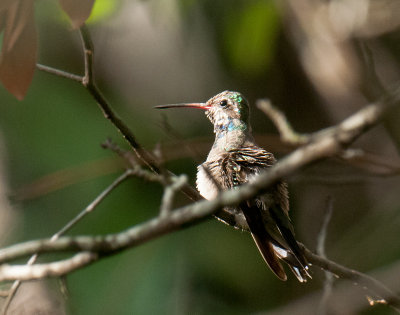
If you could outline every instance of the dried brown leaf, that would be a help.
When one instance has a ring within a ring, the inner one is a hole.
[[[22,100],[26,93],[33,77],[36,62],[37,48],[37,35],[34,20],[33,0],[25,0],[15,1],[8,8],[3,17],[3,21],[5,26],[4,35],[0,59],[0,79],[8,91],[14,95],[17,99]]]
[[[60,4],[63,9],[68,15],[70,17],[73,28],[79,28],[87,19],[89,17],[95,0],[59,0]]]

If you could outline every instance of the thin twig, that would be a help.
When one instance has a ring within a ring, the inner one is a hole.
[[[327,259],[317,255],[312,252],[302,245],[306,257],[309,262],[313,265],[318,266],[324,270],[327,270],[332,273],[343,279],[351,280],[355,284],[359,284],[374,295],[384,299],[387,303],[389,305],[399,312],[400,310],[400,297],[395,293],[384,285],[381,282],[366,274],[364,274],[356,270],[345,267]]]
[[[68,79],[81,83],[83,82],[84,77],[77,75],[64,71],[54,68],[44,65],[40,64],[36,64],[36,67],[37,69],[51,74]]]
[[[103,149],[108,149],[115,153],[123,159],[128,162],[128,164],[132,167],[136,167],[138,164],[132,153],[132,152],[124,150],[110,139],[106,139],[101,145]]]
[[[93,62],[94,48],[89,31],[86,25],[84,25],[79,29],[84,50],[85,70],[85,75],[82,83],[88,90],[97,102],[101,109],[104,115],[104,117],[110,121],[127,141],[140,160],[152,170],[159,174],[160,170],[156,164],[155,159],[152,155],[139,144],[134,135],[127,125],[122,120],[122,119],[115,114],[108,102],[102,94],[95,83],[93,73]]]
[[[329,314],[363,314],[369,305],[366,301],[363,288],[359,285],[355,285],[350,281],[342,280],[344,281],[336,281],[332,294],[332,303],[330,303]],[[274,309],[264,312],[256,313],[260,315],[281,315],[304,314],[317,314],[318,307],[321,299],[321,291],[317,290],[313,290],[313,291],[298,298],[294,298],[289,302]],[[373,278],[378,279],[381,283],[390,284],[390,288],[395,292],[399,292],[400,286],[400,282],[395,280],[398,279],[397,275],[400,274],[400,261],[398,260],[393,263],[380,267],[374,270],[368,271],[368,275],[373,276]],[[379,313],[379,309],[375,312],[373,311],[368,313]]]
[[[362,64],[361,68],[364,73],[361,77],[361,88],[364,95],[369,99],[374,99],[386,93],[386,90],[376,71],[375,61],[371,50],[366,43],[360,40],[355,40],[354,42],[355,52],[357,53]]]
[[[296,145],[297,146],[308,142],[310,138],[306,135],[297,133],[292,127],[286,117],[282,112],[272,105],[271,101],[267,99],[261,99],[257,101],[256,106],[261,110],[269,117],[279,131],[282,141],[292,145]]]
[[[51,243],[55,241],[69,230],[76,224],[79,222],[99,204],[107,195],[132,174],[130,170],[127,170],[120,176],[110,185],[104,190],[84,209],[76,216],[57,232],[50,238]],[[13,283],[11,287],[3,308],[2,313],[4,315],[6,314],[11,302],[15,295],[23,279],[18,279]],[[38,256],[37,252],[32,256],[31,256],[26,265],[32,265],[37,261]]]
[[[141,167],[137,162],[130,152],[124,150],[116,144],[109,139],[107,139],[102,145],[103,148],[109,149],[117,154],[122,158],[127,161],[130,166],[129,172],[130,172],[132,176],[138,177],[148,181],[161,183],[163,185],[168,185],[163,176],[159,174],[150,171]]]
[[[183,185],[187,184],[188,180],[188,179],[187,175],[180,175],[179,177],[175,178],[172,184],[166,186],[165,189],[162,199],[160,210],[160,216],[168,216],[172,208],[173,204],[173,199],[177,191],[181,189]]]
[[[355,41],[355,51],[359,54],[359,59],[362,63],[362,67],[363,72],[361,76],[361,89],[365,97],[369,100],[375,99],[381,95],[386,95],[390,93],[385,86],[382,81],[379,77],[376,69],[374,57],[372,52],[368,45],[364,42],[360,40]],[[396,144],[397,150],[400,151],[400,139],[398,131],[398,118],[400,114],[400,111],[395,111],[392,116],[388,116],[384,121],[383,125],[395,144]]]
[[[319,256],[323,258],[327,258],[325,251],[325,244],[329,222],[330,222],[333,210],[333,199],[329,196],[326,202],[327,204],[323,221],[320,232],[317,239],[317,246],[316,251]],[[323,289],[323,293],[318,309],[318,314],[328,314],[328,300],[331,295],[333,287],[333,283],[334,279],[331,272],[325,271],[325,279]]]
[[[122,135],[128,142],[141,161],[151,169],[156,172],[160,172],[156,165],[154,157],[139,144],[129,127],[116,115],[105,98],[99,90],[94,82],[93,67],[93,59],[94,49],[89,31],[86,25],[84,25],[79,29],[84,50],[85,76],[81,76],[40,64],[37,64],[37,68],[42,71],[81,83],[87,89],[97,102],[106,118],[111,121],[116,128],[120,131]]]
[[[100,194],[84,209],[73,219],[68,223],[60,230],[52,236],[51,240],[57,240],[60,236],[64,234],[80,221],[88,214],[94,210],[104,199],[108,195],[118,186],[129,177],[132,176],[132,172],[129,168],[121,175],[116,179],[104,190]]]

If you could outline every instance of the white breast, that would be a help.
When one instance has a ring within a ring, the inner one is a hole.
[[[199,165],[198,168],[196,184],[197,188],[199,192],[205,199],[209,200],[213,199],[217,196],[218,192],[218,189],[212,180],[202,166],[203,165]]]

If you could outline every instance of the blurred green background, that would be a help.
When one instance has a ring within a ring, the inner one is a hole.
[[[204,160],[213,140],[212,127],[201,112],[193,111],[172,111],[161,113],[152,109],[153,105],[191,101],[203,101],[224,90],[239,90],[253,105],[256,99],[268,97],[284,112],[297,131],[311,132],[338,122],[369,101],[353,90],[345,97],[329,98],[316,88],[302,67],[300,53],[290,30],[290,21],[283,7],[269,0],[187,0],[147,1],[97,0],[89,25],[95,46],[95,71],[97,83],[115,110],[132,129],[142,145],[150,149],[161,143],[167,156],[178,156],[165,163],[175,173],[187,173],[194,184],[196,164]],[[265,265],[249,235],[210,219],[203,223],[134,248],[66,276],[68,295],[65,305],[67,314],[246,314],[256,312],[290,313],[290,306],[313,301],[317,306],[325,277],[318,269],[312,268],[313,280],[301,285],[290,274],[288,282],[278,281]],[[89,93],[77,83],[37,71],[25,100],[18,102],[0,86],[1,180],[6,187],[11,205],[10,213],[2,214],[1,232],[3,245],[39,238],[49,237],[88,204],[123,171],[113,153],[99,146],[109,137],[126,149],[127,145],[104,117]],[[364,272],[390,270],[400,259],[399,176],[376,176],[364,170],[333,159],[309,167],[288,179],[291,198],[291,214],[298,239],[314,250],[329,195],[334,198],[334,213],[329,227],[326,247],[327,255],[335,261]],[[131,179],[121,185],[92,213],[70,231],[69,235],[113,233],[152,218],[158,214],[162,190],[157,184]],[[36,2],[36,20],[40,38],[39,63],[79,74],[83,71],[82,51],[78,32],[71,30],[56,1],[44,0]],[[398,68],[388,67],[385,58],[389,53],[392,64],[398,67],[398,45],[399,33],[396,29],[368,40],[379,57],[377,66],[388,83],[398,79]],[[252,114],[253,129],[261,145],[280,157],[289,151],[281,142],[272,123],[254,107]],[[364,136],[356,145],[394,162],[399,157],[384,128],[380,127]],[[359,306],[348,314],[390,314],[393,310],[384,306],[369,307],[362,290],[356,290],[353,299]],[[165,131],[161,122],[165,119],[189,144],[200,139],[207,143],[205,149],[191,145],[195,158],[181,147],[179,141]],[[189,202],[184,196],[177,196],[175,205],[180,206]],[[57,281],[49,280],[50,290],[59,291]],[[342,301],[332,299],[331,315]]]

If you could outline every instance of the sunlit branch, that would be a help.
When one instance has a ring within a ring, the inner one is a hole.
[[[96,253],[82,252],[75,255],[71,258],[60,261],[43,264],[27,265],[4,265],[0,266],[0,281],[3,281],[19,279],[21,281],[25,280],[29,280],[40,279],[48,277],[62,276],[67,274],[75,270],[83,267],[97,260],[98,256]]]

